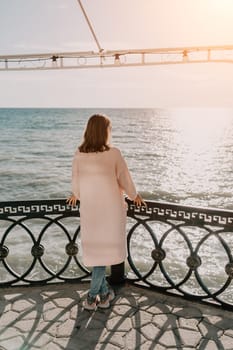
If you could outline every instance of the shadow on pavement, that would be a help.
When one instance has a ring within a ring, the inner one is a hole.
[[[86,297],[88,286],[85,282],[81,284],[51,285],[46,286],[5,288],[1,290],[0,303],[0,350],[32,350],[36,349],[49,350],[114,350],[121,349],[134,350],[138,349],[143,350],[188,349],[213,350],[233,349],[233,326],[232,313],[215,308],[201,305],[143,289],[126,285],[116,290],[116,297],[110,309],[91,312],[83,309],[82,304]]]

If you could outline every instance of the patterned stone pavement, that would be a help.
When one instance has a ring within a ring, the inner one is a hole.
[[[106,350],[130,349],[152,350],[181,349],[186,350],[190,349],[211,350],[233,350],[233,313],[191,302],[139,288],[126,285],[116,290],[116,297],[110,309],[91,312],[83,310],[82,303],[86,296],[88,285],[82,282],[82,284],[56,285],[29,287],[6,288],[0,290],[0,350],[33,350],[37,349],[48,350]]]

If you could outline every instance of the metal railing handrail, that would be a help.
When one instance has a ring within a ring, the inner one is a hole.
[[[116,283],[127,281],[134,284],[170,293],[177,294],[190,299],[207,302],[224,307],[228,309],[233,309],[232,291],[233,265],[232,249],[233,245],[232,235],[233,231],[233,211],[222,209],[187,206],[166,202],[146,201],[147,207],[138,208],[126,198],[128,205],[127,243],[128,249],[127,276],[123,264],[112,266],[110,279]],[[89,278],[91,272],[82,263],[80,251],[80,240],[79,203],[74,207],[69,206],[64,199],[47,200],[12,201],[0,202],[0,277],[0,286],[12,286],[22,284],[29,285],[52,282],[78,282]],[[46,252],[48,242],[52,239],[48,233],[53,229],[61,235],[64,245],[62,249],[63,259],[61,265],[55,269],[51,264],[50,257]],[[16,253],[12,253],[10,246],[12,235],[14,244],[19,238],[19,230],[31,241],[30,251],[27,250],[27,256],[30,263],[26,268],[20,260],[20,249],[16,249]],[[37,235],[34,231],[34,219],[39,220],[42,225]],[[72,262],[78,270],[78,274],[70,275]],[[36,268],[42,271],[47,276],[39,277],[34,273]],[[67,218],[71,218],[72,230],[68,227],[66,222]],[[138,258],[139,250],[143,263]]]

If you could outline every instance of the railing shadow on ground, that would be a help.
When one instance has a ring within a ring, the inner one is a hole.
[[[159,348],[164,349],[170,347],[174,349],[180,349],[193,348],[202,350],[214,348],[221,350],[232,348],[226,346],[226,341],[233,340],[232,336],[233,322],[231,313],[213,307],[205,308],[196,303],[190,303],[178,297],[171,297],[147,290],[126,285],[116,289],[116,297],[110,309],[91,312],[83,310],[82,303],[86,296],[88,285],[84,283],[60,285],[52,284],[41,287],[30,287],[4,288],[0,301],[1,316],[0,321],[0,343],[3,350],[29,350],[39,348],[46,350],[62,349],[71,350],[92,350],[125,349],[129,350],[144,349],[150,350]],[[228,331],[231,336],[226,340]]]

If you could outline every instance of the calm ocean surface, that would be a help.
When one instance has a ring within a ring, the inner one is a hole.
[[[120,148],[127,161],[138,190],[148,199],[176,202],[182,204],[207,206],[233,209],[233,110],[215,109],[189,109],[171,110],[149,109],[19,109],[0,109],[0,201],[58,198],[66,197],[70,192],[71,163],[74,151],[81,141],[84,127],[90,115],[97,112],[109,115],[112,121],[113,127],[112,143]]]

